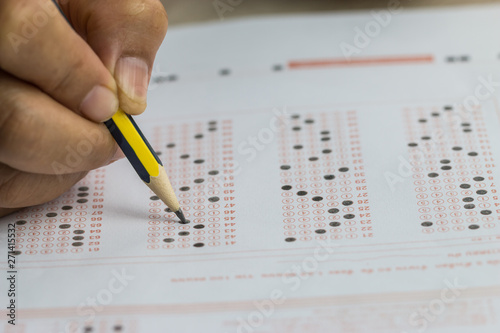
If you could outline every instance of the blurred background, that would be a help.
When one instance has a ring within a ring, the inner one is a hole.
[[[341,1],[329,0],[162,0],[169,17],[169,26],[183,24],[199,22],[216,21],[221,20],[220,11],[226,11],[223,15],[224,19],[230,19],[253,15],[298,13],[328,11],[355,10],[387,7],[390,0],[345,0]],[[401,5],[405,8],[431,7],[442,6],[449,6],[473,4],[500,3],[500,0],[400,0]],[[215,7],[219,5],[219,14]]]

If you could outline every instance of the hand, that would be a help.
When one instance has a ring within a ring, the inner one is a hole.
[[[110,163],[121,155],[111,135],[101,122],[110,118],[116,111],[119,105],[129,114],[140,114],[145,110],[147,89],[156,52],[166,34],[167,18],[164,8],[158,0],[59,0],[62,10],[75,30],[70,27],[51,0],[0,0],[0,217],[19,208],[43,203],[58,197],[86,175],[88,171]]]

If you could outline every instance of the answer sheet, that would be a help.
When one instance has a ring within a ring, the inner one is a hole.
[[[62,196],[46,204],[25,209],[0,220],[2,331],[11,333],[122,332],[236,332],[240,333],[297,332],[440,332],[499,332],[500,326],[500,92],[500,6],[446,8],[408,11],[403,5],[396,10],[258,18],[182,27],[170,30],[158,56],[151,81],[148,111],[135,119],[162,160],[190,224],[183,225],[138,178],[126,159],[93,172]],[[15,250],[8,253],[8,228],[15,234]],[[15,326],[8,323],[12,299],[15,305]]]

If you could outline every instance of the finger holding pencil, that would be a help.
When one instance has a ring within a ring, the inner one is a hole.
[[[117,153],[118,146],[113,138],[119,132],[125,143],[132,132],[119,130],[126,123],[138,133],[134,137],[142,139],[143,144],[127,145],[143,147],[140,153],[131,148],[127,155],[135,157],[134,168],[149,171],[146,183],[185,222],[184,216],[160,161],[128,114],[135,115],[142,113],[146,107],[147,88],[156,53],[164,38],[167,27],[167,16],[161,3],[156,0],[119,0],[97,1],[78,0],[66,1],[46,0],[22,2],[14,0],[2,0],[0,7],[0,27],[14,36],[22,36],[21,30],[26,18],[42,13],[51,17],[44,26],[37,26],[36,33],[27,39],[4,39],[0,46],[0,103],[4,108],[0,120],[0,216],[4,216],[24,207],[42,204],[58,197],[83,178],[89,171],[108,164],[124,156]],[[93,153],[77,164],[68,164],[66,151],[75,149],[90,131],[101,133],[105,139],[93,146]],[[106,120],[114,136],[100,123]],[[118,125],[110,116],[116,119],[122,116],[122,125]],[[156,160],[156,170],[150,166],[152,160]]]
[[[176,215],[182,223],[190,223],[186,219],[161,161],[131,116],[119,108],[112,118],[104,122],[113,137],[139,176],[144,182]],[[149,67],[146,62],[135,57],[128,56],[118,60],[115,64],[120,104],[124,104],[134,111],[141,113],[146,105],[147,82],[150,74]],[[153,15],[152,19],[161,23],[163,16],[164,10],[160,10],[160,15]],[[157,28],[162,31],[163,24],[159,24]],[[159,45],[152,45],[152,49],[157,49]],[[143,11],[139,11],[136,16],[142,15]],[[153,59],[149,59],[151,64]],[[61,10],[62,15],[65,12]]]

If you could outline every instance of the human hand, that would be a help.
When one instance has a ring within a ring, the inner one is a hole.
[[[86,175],[88,171],[110,163],[121,155],[111,135],[101,122],[110,118],[116,111],[119,105],[129,114],[140,114],[145,110],[147,89],[155,55],[166,33],[167,17],[164,8],[158,0],[59,0],[61,8],[74,30],[68,24],[51,0],[0,0],[0,217],[19,208],[43,203],[58,197]]]

